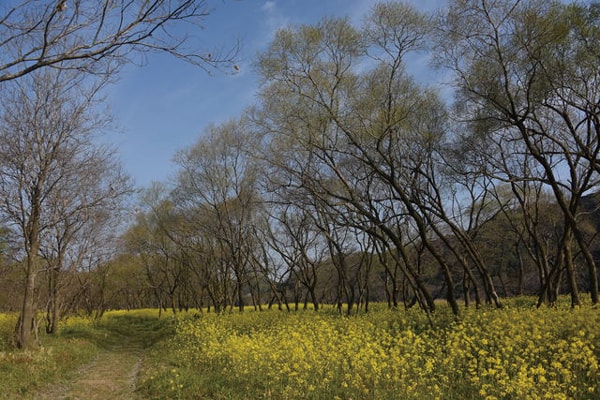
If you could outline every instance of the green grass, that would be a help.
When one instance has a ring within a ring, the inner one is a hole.
[[[118,351],[125,349],[142,352],[174,333],[174,324],[170,317],[158,319],[156,310],[141,310],[129,312],[109,312],[99,321],[94,322],[85,318],[73,317],[63,322],[58,334],[54,335],[41,334],[41,347],[31,350],[17,350],[12,343],[12,334],[16,319],[6,314],[0,314],[0,387],[0,397],[13,399],[30,398],[36,392],[51,384],[71,380],[79,370],[91,362],[103,351]]]
[[[75,370],[91,361],[98,354],[98,348],[95,342],[81,337],[60,334],[55,336],[45,335],[42,338],[43,345],[37,349],[30,350],[4,349],[0,354],[0,392],[4,398],[18,398],[37,390],[48,384],[64,379],[68,379]]]

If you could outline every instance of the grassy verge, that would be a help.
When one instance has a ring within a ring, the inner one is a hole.
[[[19,398],[39,389],[47,384],[68,378],[73,372],[83,365],[88,363],[98,354],[98,348],[96,343],[84,337],[82,333],[92,328],[90,322],[82,319],[77,322],[78,328],[73,328],[68,332],[62,332],[57,335],[41,335],[42,347],[31,350],[18,350],[13,348],[12,337],[17,318],[3,313],[0,317],[0,377],[0,392],[4,398]]]
[[[123,351],[143,353],[151,346],[174,333],[174,325],[169,318],[158,319],[156,310],[140,310],[129,312],[116,311],[108,313],[99,321],[94,322],[85,318],[72,317],[63,322],[58,334],[41,336],[42,346],[38,349],[23,351],[12,348],[11,338],[16,320],[14,316],[0,313],[0,394],[0,398],[29,398],[36,392],[53,383],[67,382],[73,379],[77,372],[94,360],[102,352],[119,352]]]

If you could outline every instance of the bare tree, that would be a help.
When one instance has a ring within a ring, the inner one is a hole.
[[[439,149],[443,145],[445,112],[443,105],[434,92],[420,87],[405,73],[403,60],[408,51],[418,48],[422,44],[426,28],[426,18],[408,6],[389,2],[374,8],[363,30],[354,29],[346,20],[325,20],[313,27],[306,26],[279,32],[271,46],[260,58],[261,71],[269,83],[263,90],[265,126],[273,140],[273,163],[285,167],[294,179],[283,183],[303,189],[322,202],[329,205],[330,211],[360,216],[370,224],[356,223],[364,229],[375,226],[377,232],[390,237],[396,250],[401,252],[405,244],[392,221],[401,216],[411,221],[423,243],[439,265],[446,282],[448,300],[457,313],[452,268],[440,250],[440,244],[449,245],[449,241],[434,243],[434,235],[444,238],[432,199],[439,204],[441,187],[438,179]],[[397,263],[406,267],[405,272],[423,307],[433,311],[435,304],[421,277],[409,263]],[[284,157],[279,146],[287,148]],[[295,150],[299,156],[289,155]]]
[[[234,279],[235,302],[241,312],[244,308],[244,292],[247,286],[253,259],[253,238],[260,201],[257,191],[257,166],[251,154],[258,138],[250,134],[243,120],[233,120],[221,125],[209,128],[206,136],[202,137],[195,145],[178,153],[176,161],[180,167],[176,187],[173,195],[182,212],[190,216],[199,215],[197,226],[203,234],[216,242],[216,254],[222,263],[226,264]]]
[[[302,296],[302,291],[306,292],[304,301],[305,307],[309,300],[313,305],[314,310],[320,310],[320,300],[316,290],[319,282],[320,270],[325,260],[326,247],[322,236],[317,228],[309,210],[290,204],[281,203],[283,205],[270,208],[271,228],[269,232],[269,245],[271,249],[282,261],[282,267],[278,274],[287,277],[286,283],[293,286],[295,308],[297,309]]]
[[[598,39],[598,21],[597,6],[549,1],[494,1],[468,2],[457,0],[451,2],[447,13],[440,22],[439,43],[436,53],[439,63],[455,72],[462,119],[470,121],[476,135],[487,135],[494,138],[492,142],[503,145],[493,156],[495,165],[505,163],[508,156],[522,157],[521,151],[526,151],[531,166],[524,170],[528,175],[513,176],[507,168],[491,169],[500,172],[494,177],[507,181],[539,181],[551,192],[562,213],[564,229],[558,245],[557,270],[564,270],[570,288],[572,305],[579,304],[575,254],[580,253],[588,274],[592,303],[598,303],[598,284],[597,269],[581,228],[581,198],[596,189],[600,183],[597,159],[600,152],[598,113],[598,48],[589,45]]]
[[[137,254],[145,268],[146,280],[154,293],[160,311],[169,305],[175,315],[179,307],[178,296],[181,288],[187,278],[189,267],[187,260],[183,253],[181,244],[177,238],[177,233],[181,228],[183,223],[181,216],[177,212],[174,205],[170,199],[164,195],[163,187],[155,185],[144,193],[142,201],[143,212],[138,213],[136,223],[125,236],[129,248]]]
[[[91,269],[109,261],[116,249],[116,232],[114,228],[121,223],[124,209],[123,200],[132,190],[127,177],[123,175],[120,167],[111,154],[101,152],[98,159],[91,155],[87,167],[81,164],[76,173],[77,181],[70,182],[77,186],[64,185],[58,193],[62,198],[50,200],[49,205],[55,209],[55,222],[48,229],[41,243],[40,254],[45,263],[43,267],[48,283],[46,314],[47,323],[46,328],[47,333],[56,333],[58,322],[63,313],[79,304],[79,298],[82,293],[77,282],[78,273],[86,270],[81,266],[92,258],[96,260]],[[73,197],[65,198],[65,193],[72,193]]]
[[[232,65],[232,60],[236,53],[236,45],[229,51],[206,48],[196,35],[201,30],[203,22],[212,10],[206,0],[185,0],[181,1],[153,0],[116,1],[112,0],[91,1],[71,0],[19,0],[15,2],[4,2],[0,6],[0,82],[16,79],[41,68],[49,66],[62,69],[76,69],[95,74],[111,74],[119,65],[136,60],[135,53],[141,56],[150,51],[165,52],[206,69]]]
[[[112,153],[108,152],[93,139],[107,127],[110,121],[105,114],[98,111],[97,94],[104,81],[97,83],[85,78],[81,73],[64,70],[44,70],[10,83],[2,91],[1,105],[0,134],[2,138],[0,146],[0,190],[3,200],[0,206],[0,212],[12,229],[18,231],[25,268],[25,281],[17,337],[18,346],[29,347],[32,343],[31,336],[36,307],[34,296],[38,274],[44,266],[40,256],[42,247],[50,246],[60,254],[64,254],[66,247],[48,245],[53,241],[58,246],[57,239],[70,243],[78,220],[95,223],[86,216],[95,215],[96,207],[107,206],[128,191],[126,181],[116,170],[104,175],[95,167],[110,166],[116,167]],[[116,173],[117,180],[103,178]]]

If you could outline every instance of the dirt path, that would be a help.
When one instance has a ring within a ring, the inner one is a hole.
[[[145,352],[153,343],[161,328],[142,323],[138,324],[128,324],[107,329],[98,342],[101,352],[91,363],[84,366],[71,376],[70,380],[51,385],[34,394],[30,399],[37,400],[141,400],[140,396],[135,392]]]
[[[137,352],[126,349],[116,349],[112,351],[104,351],[90,364],[81,369],[76,375],[72,381],[54,385],[36,394],[32,399],[52,400],[93,400],[118,399],[129,400],[138,398],[135,393],[136,383],[142,360],[141,352]]]

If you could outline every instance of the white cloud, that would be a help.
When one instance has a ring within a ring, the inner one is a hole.
[[[268,13],[268,12],[272,12],[275,8],[276,4],[275,1],[266,1],[261,8],[264,11]]]
[[[262,12],[260,26],[254,39],[253,47],[256,49],[264,49],[272,40],[276,31],[289,25],[290,20],[282,11],[278,6],[277,2],[273,0],[269,0],[264,2],[260,9]]]

